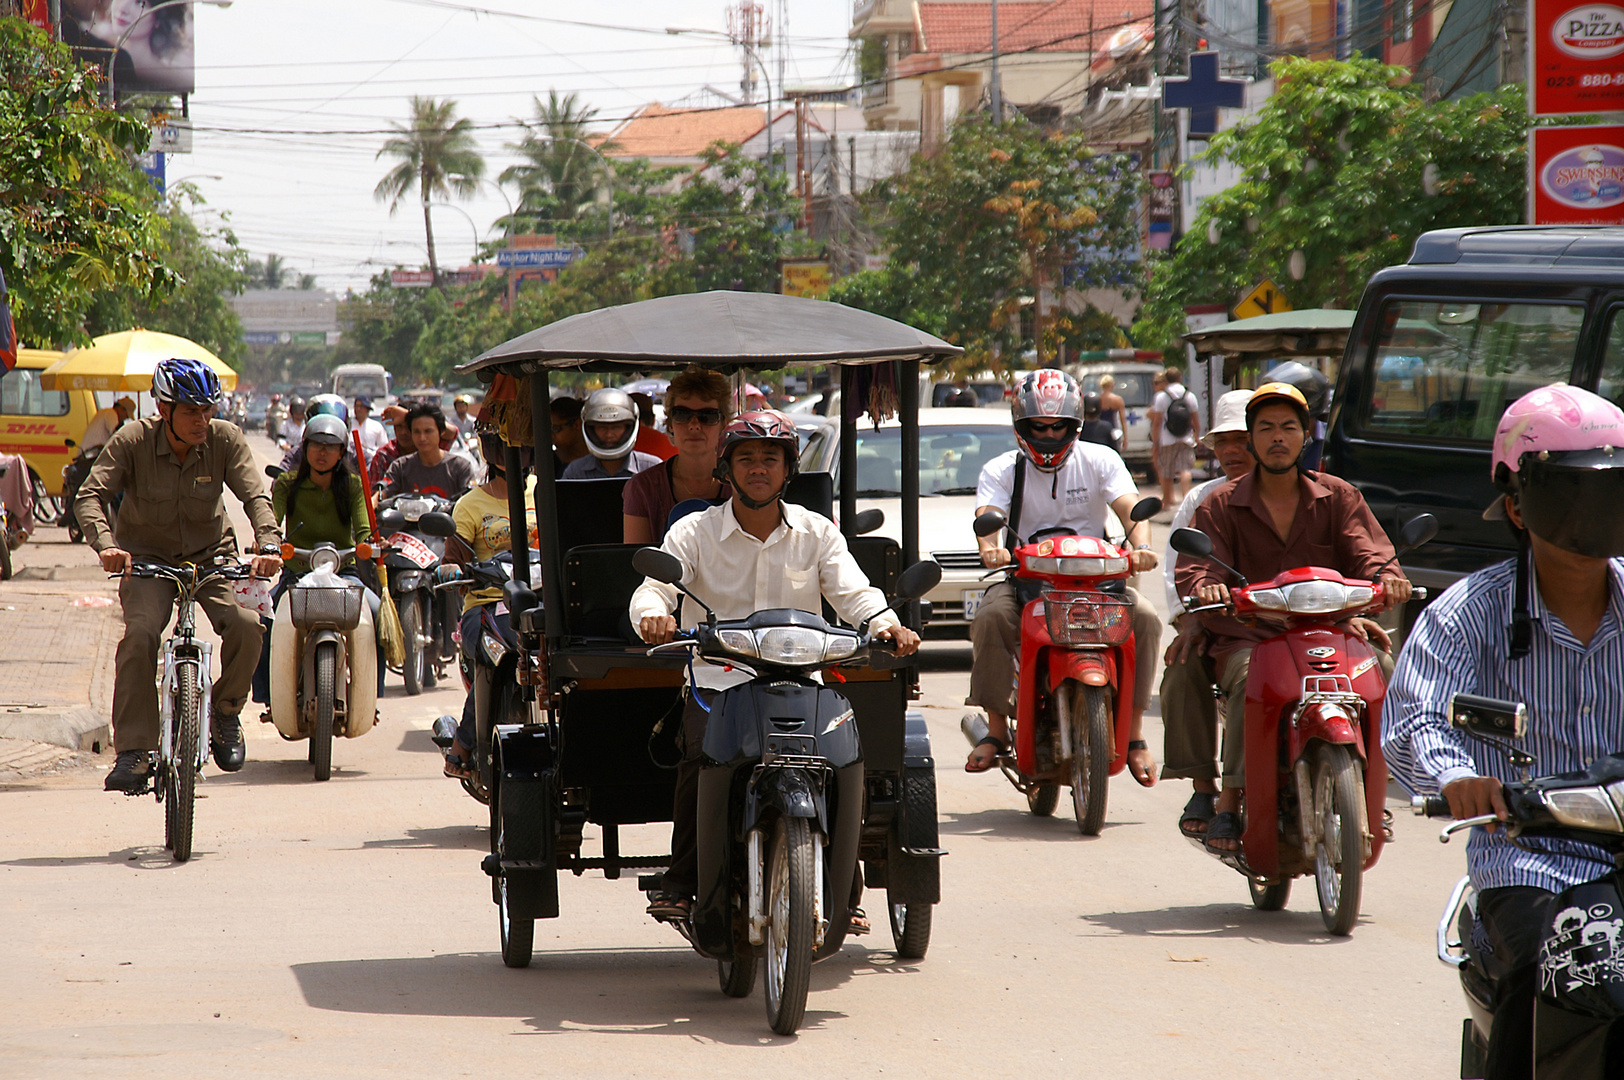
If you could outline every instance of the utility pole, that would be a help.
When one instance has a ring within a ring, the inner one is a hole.
[[[998,0],[991,0],[991,73],[990,82],[992,111],[995,123],[1001,123],[1003,119],[1003,110],[999,64]]]

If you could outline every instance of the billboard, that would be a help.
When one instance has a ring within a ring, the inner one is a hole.
[[[829,263],[822,261],[786,262],[782,264],[782,275],[781,294],[789,296],[796,296],[817,299],[826,299],[832,282]]]
[[[1529,221],[1534,224],[1624,225],[1624,125],[1594,125],[1590,126],[1535,128],[1530,131]]]
[[[105,69],[114,52],[114,86],[119,93],[191,94],[195,88],[192,4],[161,5],[147,0],[62,0],[62,40],[76,50],[84,60]]]
[[[1531,59],[1528,73],[1530,112],[1534,117],[1624,111],[1624,5],[1624,0],[1607,3],[1576,3],[1572,0],[1533,0],[1529,36]]]

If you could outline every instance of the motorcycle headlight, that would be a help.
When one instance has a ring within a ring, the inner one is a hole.
[[[858,639],[854,636],[842,634],[827,634],[824,652],[824,661],[830,662],[847,659],[856,653],[858,646]]]
[[[825,640],[828,635],[818,630],[794,627],[774,627],[757,633],[757,654],[762,660],[785,665],[813,665],[821,662],[824,655]]]
[[[403,499],[396,503],[396,508],[400,510],[408,522],[417,522],[425,513],[433,511],[434,501],[426,499]]]
[[[340,564],[340,560],[336,550],[329,548],[320,548],[313,552],[309,560],[312,571],[318,572],[322,571],[331,572],[336,571]]]
[[[1285,591],[1288,609],[1293,613],[1304,614],[1327,614],[1368,603],[1374,594],[1370,587],[1344,585],[1336,582],[1312,581],[1289,586]]]
[[[1607,791],[1597,787],[1547,791],[1544,796],[1545,803],[1554,818],[1562,825],[1596,831],[1624,832],[1619,813]]]
[[[1124,558],[1078,557],[1064,557],[1057,560],[1059,573],[1080,576],[1097,577],[1112,573],[1120,573],[1128,569],[1128,560]]]
[[[1025,569],[1033,573],[1057,573],[1059,560],[1053,557],[1028,557],[1025,561]]]
[[[1288,603],[1285,595],[1280,589],[1266,589],[1250,592],[1250,598],[1254,606],[1265,610],[1276,611],[1284,611],[1288,609]]]

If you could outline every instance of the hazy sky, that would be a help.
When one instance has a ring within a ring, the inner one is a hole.
[[[532,115],[531,95],[573,91],[599,110],[605,126],[648,101],[676,101],[707,84],[736,93],[741,73],[739,51],[723,39],[665,34],[666,26],[726,30],[726,0],[609,0],[593,4],[536,0],[397,0],[238,0],[228,9],[196,6],[197,90],[191,100],[196,152],[168,159],[170,183],[192,177],[212,210],[227,212],[243,246],[258,258],[273,251],[329,289],[360,286],[383,265],[424,263],[422,219],[416,204],[403,205],[393,217],[371,192],[390,164],[375,157],[390,121],[404,119],[411,94],[452,97],[475,123],[491,180],[515,157],[505,146],[519,137],[511,121]],[[848,78],[850,0],[787,0],[788,83]],[[482,185],[478,198],[432,212],[441,265],[462,265],[473,253],[475,227],[483,240],[506,206],[492,187]],[[777,30],[779,0],[764,0]]]

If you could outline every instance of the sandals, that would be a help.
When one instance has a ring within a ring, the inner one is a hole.
[[[855,936],[865,935],[871,932],[871,923],[861,907],[851,907],[849,914],[848,936]]]
[[[993,746],[996,751],[992,758],[984,759],[972,758],[966,762],[965,771],[971,773],[982,773],[990,770],[996,766],[998,756],[1009,753],[1010,747],[1008,743],[993,736],[987,735],[980,739],[972,749],[972,754],[982,746],[987,745]]]
[[[693,900],[681,894],[667,891],[657,891],[649,894],[650,900],[646,910],[648,914],[658,920],[686,920],[691,914]]]
[[[444,767],[443,772],[446,777],[460,780],[471,781],[477,779],[477,773],[472,762],[457,754],[448,753],[444,754]]]
[[[1228,811],[1216,813],[1210,820],[1204,836],[1203,844],[1208,852],[1221,857],[1240,854],[1239,842],[1242,838],[1243,832],[1241,820],[1238,814]],[[1232,840],[1237,842],[1234,848],[1214,847],[1214,840]]]
[[[1208,792],[1195,792],[1184,807],[1178,823],[1181,834],[1187,838],[1200,840],[1207,831],[1215,813],[1216,795]]]

